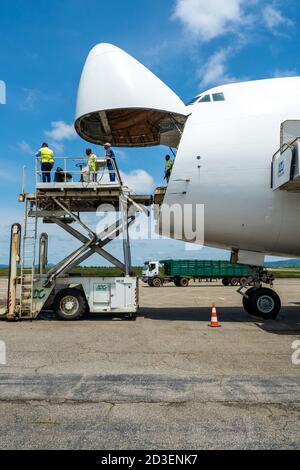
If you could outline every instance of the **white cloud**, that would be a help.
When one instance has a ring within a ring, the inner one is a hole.
[[[120,172],[124,184],[129,187],[133,191],[138,193],[147,194],[152,192],[154,187],[154,181],[152,176],[146,171],[141,169],[137,169],[132,171],[129,173]]]
[[[40,91],[35,89],[23,88],[23,100],[20,105],[20,109],[23,111],[33,111],[35,108],[37,103],[40,99],[41,97],[41,93]]]
[[[227,49],[222,49],[213,54],[207,63],[198,70],[198,74],[201,78],[200,85],[202,88],[208,85],[221,84],[232,82],[236,80],[235,78],[230,76],[228,69],[228,63],[229,57],[232,52],[228,47]]]
[[[72,124],[68,124],[63,121],[55,121],[51,123],[52,129],[51,131],[46,131],[44,132],[46,136],[54,140],[59,142],[65,140],[71,140],[76,137],[76,133],[73,125]]]
[[[203,40],[211,40],[233,29],[244,20],[244,18],[241,6],[246,3],[246,0],[177,0],[173,17],[180,20],[188,30],[189,32]]]
[[[263,20],[268,29],[273,30],[277,28],[282,25],[292,25],[293,23],[291,20],[283,16],[283,14],[273,6],[271,5],[267,5],[263,10]]]
[[[33,150],[31,146],[27,142],[23,140],[17,144],[19,150],[25,154],[33,156],[35,155],[36,151]]]

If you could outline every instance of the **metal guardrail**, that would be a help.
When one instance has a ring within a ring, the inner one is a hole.
[[[285,173],[285,159],[284,155],[287,150],[291,150],[292,154],[290,165],[289,181],[292,181],[294,177],[295,166],[296,160],[296,156],[295,152],[296,146],[295,144],[300,141],[300,137],[296,137],[290,141],[283,144],[272,157],[271,172],[271,189],[278,189],[280,186],[280,184],[276,183],[276,173],[277,169],[278,157],[280,157],[283,171],[281,177],[282,178]],[[281,187],[288,182],[288,180],[282,182]],[[277,171],[279,172],[280,167]]]
[[[45,184],[62,183],[66,185],[76,183],[99,185],[116,184],[123,185],[119,171],[114,159],[108,158],[97,158],[95,161],[95,171],[92,170],[90,161],[86,158],[55,157],[55,161],[51,170],[52,171],[42,171],[41,157],[36,157],[35,170],[36,184],[44,183]],[[110,163],[112,169],[108,169],[108,164]]]
[[[294,144],[298,141],[300,140],[300,136],[298,137],[297,137],[293,140],[289,142],[283,144],[279,149],[273,156],[272,159],[272,163],[274,163],[276,159],[276,158],[279,154],[281,155],[284,151],[288,149],[288,148],[293,149]]]

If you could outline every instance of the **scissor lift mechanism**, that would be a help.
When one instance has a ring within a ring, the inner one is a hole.
[[[40,271],[40,274],[33,274],[34,279],[33,283],[35,292],[43,287],[48,297],[57,283],[66,281],[67,276],[73,268],[79,265],[96,253],[122,271],[126,277],[134,276],[132,271],[129,229],[136,219],[138,213],[143,212],[149,216],[148,208],[152,203],[152,196],[132,196],[128,190],[121,185],[110,189],[98,187],[71,188],[66,185],[63,189],[51,187],[45,190],[37,189],[36,193],[23,194],[20,199],[25,202],[26,219],[33,218],[37,221],[42,218],[45,223],[55,224],[82,243],[81,246],[64,258],[47,272]],[[100,205],[105,205],[105,210],[117,211],[119,218],[107,228],[98,234],[80,219],[80,213],[95,213]],[[7,318],[11,320],[15,318],[36,318],[45,304],[37,299],[33,301],[34,293],[32,289],[31,298],[27,305],[22,307],[22,302],[14,302],[14,310],[8,308]],[[105,249],[110,242],[117,238],[123,233],[123,245],[124,261],[119,260]],[[17,280],[21,290],[20,295],[22,299],[22,288],[24,281],[22,277]],[[77,228],[73,227],[71,223],[77,223]],[[16,296],[16,288],[12,292]]]

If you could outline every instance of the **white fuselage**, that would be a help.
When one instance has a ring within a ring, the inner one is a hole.
[[[202,95],[223,92],[226,101],[197,103],[187,108],[191,114],[188,118],[180,144],[164,202],[170,205],[177,204],[204,204],[205,208],[204,236],[206,245],[228,249],[232,248],[275,255],[300,256],[300,195],[279,190],[275,191],[271,190],[271,167],[272,157],[279,148],[281,123],[287,120],[300,120],[300,77],[266,80],[227,85],[210,90]]]

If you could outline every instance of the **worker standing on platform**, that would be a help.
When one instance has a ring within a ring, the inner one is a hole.
[[[173,166],[173,162],[174,163],[171,159],[170,155],[166,155],[165,159],[166,159],[165,171],[165,175],[164,179],[168,180],[167,181],[168,184],[169,182]]]
[[[86,155],[88,159],[88,164],[92,173],[92,180],[93,182],[97,182],[97,170],[98,170],[96,161],[97,157],[92,151],[91,149],[86,149]]]
[[[51,173],[54,163],[54,154],[53,150],[50,149],[47,143],[43,143],[41,148],[38,153],[37,151],[36,157],[38,157],[41,163],[42,181],[44,183],[51,183]]]
[[[116,178],[116,172],[113,170],[117,169],[117,165],[115,155],[111,147],[111,145],[110,143],[106,143],[104,146],[104,148],[106,152],[105,156],[108,160],[107,165],[109,172],[110,182],[115,182]]]

